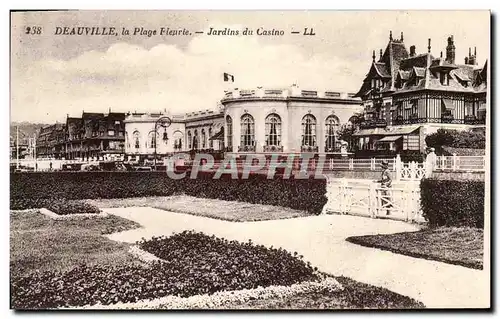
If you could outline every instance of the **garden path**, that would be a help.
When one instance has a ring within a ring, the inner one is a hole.
[[[364,247],[347,242],[345,238],[352,236],[393,233],[418,230],[416,226],[404,222],[343,215],[323,215],[290,219],[253,222],[231,222],[186,214],[174,213],[147,207],[128,207],[126,208],[107,208],[103,211],[139,222],[144,227],[107,236],[113,240],[133,243],[144,238],[149,238],[153,236],[168,235],[185,230],[194,230],[232,240],[247,241],[251,239],[254,243],[283,248],[291,252],[296,251],[320,270],[335,275],[346,276],[361,282],[386,288],[394,292],[411,297],[424,303],[429,308],[477,308],[489,306],[489,270],[482,271],[449,264],[410,257],[376,249]]]

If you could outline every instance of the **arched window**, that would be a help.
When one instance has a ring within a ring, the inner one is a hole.
[[[339,124],[337,117],[331,115],[326,118],[325,123],[325,152],[334,152],[336,149],[336,136]]]
[[[211,140],[212,135],[213,137],[212,132],[212,128],[210,127],[208,131],[209,144],[209,148],[212,149],[213,147],[213,140]]]
[[[313,115],[309,114],[308,114],[303,117],[302,122],[302,146],[316,146],[316,119]]]
[[[188,131],[187,136],[188,142],[187,140],[188,144],[188,149],[192,149],[192,136],[191,131]]]
[[[281,118],[276,114],[270,114],[265,118],[266,145],[271,146],[280,146],[281,144]]]
[[[249,114],[244,114],[241,118],[241,146],[252,146],[254,145],[254,141],[255,125],[254,118]]]
[[[133,134],[134,145],[135,149],[139,149],[140,147],[140,133],[137,131],[136,130]]]
[[[149,148],[155,148],[157,143],[158,133],[152,131],[148,134],[148,138]]]
[[[233,123],[232,124],[232,119],[229,115],[227,116],[226,117],[227,135],[227,147],[231,149],[232,149],[233,131],[232,127]]]
[[[199,139],[198,135],[198,131],[196,130],[194,130],[193,145],[193,149],[198,149],[198,139]]]
[[[201,148],[204,149],[205,149],[206,145],[206,138],[205,129],[202,129],[201,132],[201,144],[202,144]]]

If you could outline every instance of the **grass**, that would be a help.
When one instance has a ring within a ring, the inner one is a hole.
[[[302,293],[286,297],[281,299],[253,300],[243,303],[227,305],[227,309],[281,309],[285,310],[340,309],[402,309],[425,308],[423,304],[413,299],[390,291],[384,288],[377,287],[355,281],[346,277],[334,277],[344,288],[344,290],[332,292],[326,291],[310,293]]]
[[[84,200],[84,202],[95,205],[100,208],[141,206],[139,207],[151,207],[178,213],[182,213],[230,221],[241,222],[245,222],[282,219],[311,216],[311,214],[304,211],[296,210],[289,208],[268,205],[254,204],[232,201],[226,201],[214,199],[199,198],[183,195],[178,196],[160,197],[148,197],[117,199]]]
[[[139,263],[133,256],[128,253],[129,244],[119,243],[108,239],[102,235],[106,233],[111,233],[115,231],[140,227],[137,223],[114,216],[97,219],[71,220],[53,220],[39,213],[35,210],[29,211],[10,211],[10,261],[11,275],[30,273],[35,271],[58,270],[68,270],[80,264],[102,264],[111,265],[127,263]]]
[[[427,259],[477,269],[483,269],[483,241],[484,235],[482,229],[472,228],[462,228],[443,227],[425,229],[415,232],[410,232],[382,235],[371,235],[354,237],[350,237],[345,240],[353,243],[368,247],[377,248],[408,256]]]
[[[129,244],[115,242],[108,239],[101,234],[121,230],[138,227],[136,223],[113,216],[101,219],[71,220],[60,220],[56,221],[33,211],[10,211],[10,260],[11,276],[44,271],[68,271],[84,264],[88,266],[97,265],[121,266],[123,265],[138,266],[143,264],[128,253]],[[388,290],[357,282],[345,277],[335,277],[344,287],[344,291],[300,294],[289,297],[264,300],[255,300],[242,304],[228,304],[226,309],[352,309],[375,308],[381,309],[390,308],[397,309],[422,308],[422,304],[412,299],[392,292]]]

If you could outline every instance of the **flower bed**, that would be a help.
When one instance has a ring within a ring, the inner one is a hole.
[[[318,281],[319,278],[312,267],[283,249],[266,248],[263,246],[226,240],[192,232],[185,232],[166,238],[156,238],[138,243],[142,249],[153,253],[164,261],[152,261],[150,268],[136,265],[98,266],[82,265],[65,272],[51,271],[23,276],[12,276],[11,281],[11,307],[18,309],[39,309],[104,304],[127,303],[147,299],[155,299],[171,295],[186,297],[203,294],[212,294],[219,291],[249,289],[274,285],[286,286],[305,281]]]
[[[57,201],[53,201],[48,204],[46,208],[50,210],[59,215],[64,215],[85,214],[99,214],[100,212],[99,208],[93,205],[87,203],[77,202],[65,201],[59,200]]]
[[[124,303],[112,305],[98,305],[83,307],[81,309],[93,309],[97,310],[102,309],[139,309],[143,310],[148,309],[226,309],[226,307],[236,304],[241,304],[246,302],[259,300],[274,299],[278,300],[300,294],[327,292],[330,293],[340,292],[343,288],[338,281],[331,277],[326,277],[320,281],[310,281],[294,284],[290,286],[278,286],[260,287],[253,289],[245,289],[234,291],[220,291],[213,294],[209,294],[197,295],[185,298],[176,296],[169,296],[152,300],[142,301],[135,303]]]
[[[47,208],[40,208],[38,212],[52,219],[58,220],[71,219],[82,219],[100,217],[106,217],[109,215],[107,213],[103,212],[97,207],[93,205],[85,203],[67,201],[61,200],[51,201],[46,204]]]

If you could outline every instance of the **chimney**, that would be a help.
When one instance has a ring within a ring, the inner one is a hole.
[[[393,41],[392,32],[391,30],[390,33],[389,40],[392,42]]]
[[[404,38],[403,37],[403,32],[401,32],[400,42],[401,41],[402,43]]]
[[[431,51],[431,40],[429,37],[428,42],[428,53],[432,52]]]
[[[444,57],[443,56],[443,51],[441,51],[440,54],[440,58]]]
[[[454,64],[455,62],[455,47],[453,37],[453,35],[452,34],[449,38],[448,36],[448,44],[446,48],[446,61],[451,64]]]
[[[411,45],[413,46],[410,46],[410,57],[411,57],[415,56],[415,52],[416,48],[415,45]]]
[[[465,65],[466,65],[470,64],[467,62],[469,62],[469,58],[467,57],[465,57]]]

